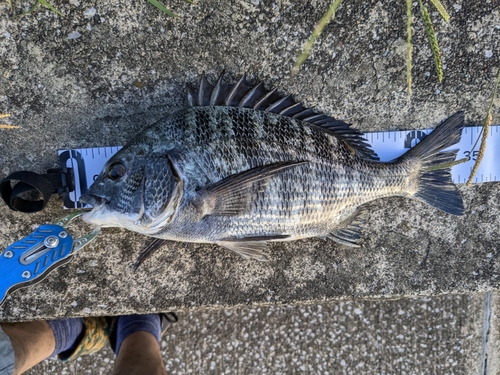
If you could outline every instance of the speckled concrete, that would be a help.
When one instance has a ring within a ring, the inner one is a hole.
[[[163,355],[168,374],[319,374],[324,375],[331,374],[479,374],[482,367],[483,318],[486,294],[415,298],[389,301],[350,301],[305,305],[264,306],[252,308],[214,309],[201,309],[179,312],[179,322],[168,330],[162,341]],[[108,349],[95,355],[80,358],[74,363],[61,364],[55,360],[46,360],[31,371],[32,375],[51,373],[63,374],[109,374],[113,364],[113,353]],[[496,374],[491,371],[482,374]]]

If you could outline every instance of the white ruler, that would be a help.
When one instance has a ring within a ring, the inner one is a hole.
[[[101,172],[107,160],[118,151],[120,150],[122,146],[115,146],[111,147],[85,148],[66,150],[60,150],[58,153],[61,167],[72,168],[74,176],[74,190],[63,194],[64,208],[81,208],[92,207],[88,205],[79,203],[78,200],[83,193],[85,193]]]
[[[101,172],[107,160],[123,146],[115,146],[113,147],[85,148],[59,151],[60,165],[73,169],[75,180],[75,190],[63,195],[65,208],[79,208],[88,206],[77,203],[80,195],[86,191]],[[395,131],[365,133],[366,138],[382,161],[390,161],[402,155],[410,148],[416,145],[421,138],[430,133],[434,129],[425,130]],[[477,126],[463,128],[461,141],[449,149],[459,149],[456,159],[469,158],[468,162],[452,167],[452,177],[455,183],[465,183],[468,179],[473,166],[476,160],[479,148],[479,142],[475,149],[472,149],[481,132],[482,127]],[[500,181],[500,158],[498,152],[500,148],[500,125],[490,127],[486,151],[473,183]]]
[[[404,154],[409,148],[414,146],[425,135],[429,134],[433,129],[428,129],[424,130],[400,131],[377,132],[364,134],[366,138],[380,158],[381,161],[389,161]],[[468,162],[454,166],[452,169],[452,178],[455,183],[465,183],[468,179],[473,166],[475,162],[479,151],[480,139],[475,149],[472,149],[481,132],[482,127],[478,126],[463,128],[461,141],[457,144],[449,148],[451,150],[459,149],[456,159],[469,158]],[[500,180],[500,162],[499,158],[500,142],[500,125],[496,125],[490,127],[485,154],[473,181],[474,183],[491,182]]]

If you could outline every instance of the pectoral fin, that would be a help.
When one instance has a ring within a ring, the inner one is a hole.
[[[224,179],[206,187],[198,192],[198,196],[194,199],[193,204],[206,215],[234,216],[246,211],[252,201],[260,190],[254,187],[257,183],[261,189],[268,181],[273,177],[286,170],[306,164],[307,160],[298,162],[282,162],[256,167],[240,173],[232,175]]]

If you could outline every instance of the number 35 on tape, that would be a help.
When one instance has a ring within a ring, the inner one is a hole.
[[[374,150],[379,156],[381,161],[390,161],[402,155],[410,148],[416,145],[419,141],[434,129],[428,129],[426,130],[397,131],[366,133],[365,136]],[[457,155],[457,159],[468,158],[467,162],[454,166],[451,172],[454,183],[465,183],[468,179],[479,152],[480,140],[474,149],[473,148],[478,138],[480,139],[482,127],[477,126],[463,128],[461,141],[457,144],[449,148],[449,150],[459,149]],[[500,164],[498,161],[498,150],[500,150],[500,125],[490,126],[485,154],[473,182],[476,183],[500,181]]]

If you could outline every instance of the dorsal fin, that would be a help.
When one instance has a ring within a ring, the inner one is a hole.
[[[240,79],[229,92],[225,100],[225,106],[237,107],[241,100],[250,89],[246,82],[246,75],[243,75]]]
[[[295,102],[291,95],[283,96],[278,93],[276,88],[269,90],[265,88],[262,82],[250,87],[246,81],[246,75],[242,76],[236,84],[227,85],[223,83],[223,72],[214,87],[210,84],[203,73],[197,90],[193,90],[188,87],[188,93],[187,97],[189,106],[222,106],[252,108],[256,110],[269,112],[310,123],[321,127],[331,134],[345,141],[363,157],[379,161],[377,154],[373,151],[361,132],[352,128],[347,123],[305,107],[299,102]]]

